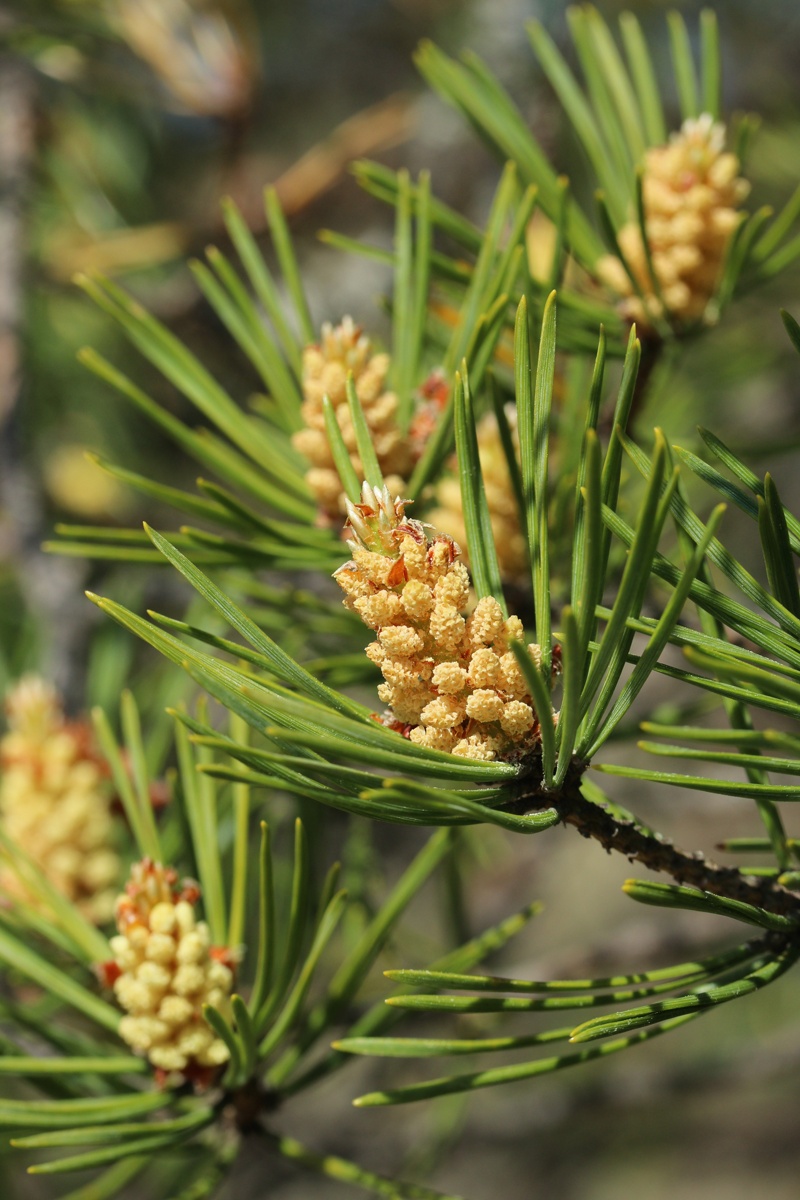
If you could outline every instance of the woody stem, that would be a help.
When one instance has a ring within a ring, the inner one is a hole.
[[[531,779],[514,784],[514,799],[508,807],[513,811],[526,812],[539,808],[554,807],[564,822],[576,828],[581,836],[597,840],[609,853],[613,850],[651,870],[668,874],[676,881],[720,896],[754,905],[773,913],[800,917],[800,896],[772,879],[743,875],[737,868],[718,865],[701,854],[681,850],[668,839],[643,827],[632,818],[613,811],[611,807],[588,799],[581,793],[580,782],[588,764],[576,760],[572,764],[562,787],[556,792],[546,792]]]

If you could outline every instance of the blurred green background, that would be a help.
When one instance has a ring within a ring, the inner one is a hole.
[[[174,451],[76,362],[76,350],[89,342],[182,413],[181,399],[143,368],[114,326],[71,284],[76,271],[99,268],[122,282],[190,345],[243,402],[258,383],[196,290],[185,261],[212,241],[225,245],[217,202],[232,194],[256,232],[263,232],[262,187],[274,183],[291,222],[316,322],[351,314],[380,335],[386,322],[376,301],[388,281],[380,268],[322,246],[315,234],[323,225],[388,246],[392,215],[359,191],[347,163],[360,156],[432,171],[434,191],[478,221],[484,219],[499,168],[457,117],[423,87],[410,58],[418,39],[430,36],[450,52],[474,47],[504,81],[560,167],[579,181],[583,166],[528,46],[523,22],[537,16],[565,46],[564,5],[544,0],[143,0],[24,0],[0,5],[0,682],[32,667],[56,679],[76,711],[89,701],[113,699],[129,671],[155,712],[173,684],[121,634],[106,629],[81,593],[87,585],[121,597],[134,608],[171,592],[171,577],[44,555],[39,547],[58,521],[125,523],[147,514],[142,503],[84,460],[85,448],[172,483],[191,476]],[[480,1200],[605,1200],[634,1194],[644,1200],[732,1200],[757,1195],[789,1200],[799,1195],[796,1113],[800,1095],[800,981],[790,975],[770,990],[631,1056],[548,1079],[423,1108],[353,1113],[348,1103],[386,1067],[361,1063],[285,1112],[286,1128],[308,1127],[316,1149],[339,1151],[387,1173],[432,1165],[434,1185]],[[725,934],[724,926],[696,915],[640,914],[618,890],[628,870],[565,830],[520,847],[493,833],[486,864],[472,876],[468,920],[475,931],[537,895],[548,904],[497,969],[528,977],[634,969],[693,954]],[[762,472],[768,463],[789,506],[800,505],[800,370],[779,323],[778,306],[800,313],[797,272],[735,307],[720,327],[662,370],[641,420],[691,445],[699,421],[718,431]],[[800,158],[800,7],[785,0],[727,0],[720,10],[727,112],[753,110],[764,118],[749,161],[753,206],[782,201],[797,183]],[[681,845],[711,850],[718,835],[756,832],[748,803],[683,795],[655,800],[630,787],[615,795],[675,834]],[[294,1200],[343,1196],[347,1188],[298,1176],[246,1150],[223,1195]],[[597,5],[609,20],[623,7],[635,9],[658,59],[667,57],[666,7],[653,3]],[[390,876],[407,842],[381,830],[376,842]],[[49,1196],[44,1186],[20,1182],[15,1164],[13,1186],[21,1196]],[[424,895],[415,917],[421,938],[428,921]],[[682,4],[691,28],[701,5]]]

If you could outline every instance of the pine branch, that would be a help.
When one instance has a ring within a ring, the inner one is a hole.
[[[598,841],[609,853],[613,850],[651,870],[668,874],[677,882],[720,896],[760,907],[768,912],[800,918],[800,895],[769,878],[746,877],[737,868],[718,865],[699,852],[687,852],[673,845],[669,839],[645,829],[633,820],[615,813],[609,808],[586,798],[579,788],[587,764],[575,760],[570,767],[563,785],[557,792],[544,792],[528,780],[512,785],[517,795],[508,810],[521,815],[537,808],[555,808],[564,823],[571,825],[584,837]]]

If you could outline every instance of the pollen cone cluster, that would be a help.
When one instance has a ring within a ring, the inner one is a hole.
[[[654,316],[666,315],[686,324],[701,319],[717,287],[727,246],[742,216],[737,210],[749,190],[749,182],[738,176],[739,162],[735,155],[724,150],[725,128],[706,113],[697,118],[686,120],[680,131],[672,136],[668,144],[647,150],[642,183],[645,224],[657,289],[650,274],[638,222],[632,221],[623,227],[618,236],[621,249],[645,299],[644,305],[618,257],[605,255],[597,264],[597,274],[623,298],[620,307],[628,318],[647,328]]]
[[[369,427],[380,466],[391,488],[401,492],[413,460],[411,444],[396,424],[397,396],[384,388],[390,361],[388,354],[373,352],[370,340],[349,316],[338,325],[324,324],[320,344],[306,347],[303,354],[303,401],[301,412],[306,427],[293,435],[293,444],[312,464],[306,476],[323,516],[332,522],[340,520],[345,511],[345,500],[325,429],[323,398],[328,397],[334,409],[344,442],[357,473],[362,476],[363,470],[356,448],[356,440],[346,395],[347,374],[352,371],[356,391]]]
[[[496,418],[493,413],[487,413],[477,424],[476,431],[481,469],[498,561],[503,577],[508,580],[519,579],[526,571],[528,563],[526,541],[520,528],[518,509]],[[447,531],[463,546],[466,540],[460,483],[455,473],[442,478],[436,487],[435,506],[428,515],[433,526]],[[509,405],[509,416],[513,426],[516,411]]]
[[[181,1072],[188,1078],[203,1080],[229,1059],[229,1051],[203,1018],[203,1005],[212,1005],[228,1018],[233,977],[228,952],[211,947],[207,924],[196,919],[195,906],[200,894],[198,884],[184,879],[179,885],[176,871],[146,859],[133,865],[126,891],[116,898],[115,915],[119,934],[110,940],[114,960],[102,969],[127,1015],[120,1021],[119,1032],[123,1040],[163,1072]]]
[[[469,616],[465,616],[469,595],[469,576],[455,541],[441,533],[429,542],[421,523],[406,518],[402,499],[392,501],[387,488],[378,493],[364,484],[361,506],[347,505],[353,556],[334,576],[346,594],[346,602],[378,636],[366,651],[384,675],[378,694],[391,710],[390,723],[415,743],[473,759],[515,759],[528,753],[540,742],[537,715],[509,643],[523,637],[523,625],[517,617],[505,618],[496,599],[482,598]],[[534,661],[539,659],[539,646],[527,647]]]
[[[48,881],[89,919],[99,924],[111,918],[119,872],[119,859],[113,847],[114,821],[105,765],[93,750],[90,728],[85,724],[66,722],[56,689],[35,675],[22,678],[5,699],[9,729],[0,742],[0,822],[7,837],[42,870]],[[0,867],[0,886],[6,896],[22,898],[35,905],[36,898],[10,866]]]

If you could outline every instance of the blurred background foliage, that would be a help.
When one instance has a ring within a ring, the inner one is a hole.
[[[87,585],[137,608],[168,603],[172,575],[44,556],[38,547],[59,520],[123,523],[160,516],[84,459],[86,448],[178,485],[192,478],[189,465],[75,360],[87,342],[138,379],[144,369],[117,329],[71,285],[74,272],[96,268],[121,281],[183,339],[243,403],[259,383],[199,294],[185,263],[212,241],[226,249],[218,199],[231,194],[270,256],[261,199],[263,185],[274,184],[291,224],[316,324],[350,313],[371,331],[387,332],[377,299],[388,280],[383,268],[322,246],[315,235],[321,225],[389,247],[393,214],[360,191],[347,166],[364,155],[413,170],[431,166],[434,193],[483,224],[497,179],[497,165],[458,117],[425,88],[410,59],[419,37],[431,37],[449,53],[473,46],[503,81],[557,163],[579,190],[586,166],[533,59],[522,25],[537,16],[568,55],[564,6],[547,0],[41,0],[0,4],[0,546],[0,682],[36,667],[63,687],[74,710],[114,698],[129,673],[147,719],[179,698],[177,676],[104,622],[81,595]],[[796,1196],[797,1010],[800,983],[790,975],[760,1003],[734,1004],[716,1017],[714,1038],[701,1025],[620,1063],[478,1096],[467,1109],[458,1096],[421,1110],[351,1114],[347,1101],[377,1078],[369,1061],[353,1064],[347,1096],[339,1079],[298,1101],[304,1123],[375,1170],[417,1172],[434,1165],[433,1183],[484,1200],[503,1194],[509,1200],[601,1200],[635,1190],[642,1200]],[[471,875],[466,924],[477,931],[537,895],[548,899],[579,872],[591,906],[574,886],[519,938],[503,970],[515,975],[600,974],[615,949],[633,969],[654,957],[692,954],[716,927],[713,918],[632,912],[618,888],[627,870],[558,828],[546,840],[511,851],[503,834],[492,830],[480,870]],[[734,307],[720,328],[661,364],[639,426],[663,425],[669,438],[691,445],[698,422],[716,429],[759,470],[769,464],[789,508],[800,503],[798,368],[777,315],[779,303],[797,313],[798,269]],[[764,121],[750,151],[751,206],[781,202],[796,183],[800,144],[800,11],[783,0],[728,0],[720,14],[726,112],[756,110]],[[609,21],[624,7],[635,10],[659,59],[669,56],[663,4],[599,2]],[[267,1193],[276,1200],[341,1196],[340,1185],[294,1177],[277,1164]],[[357,869],[392,875],[404,839],[380,828]],[[720,799],[684,811],[682,843],[710,848]],[[225,1196],[266,1195],[261,1166],[244,1154]],[[180,398],[152,371],[147,387],[180,416],[189,415]],[[42,1186],[16,1182],[12,1195],[47,1196]],[[411,924],[428,937],[424,894]],[[632,780],[617,796],[644,807]],[[700,4],[678,4],[693,30]],[[668,801],[648,800],[655,820]],[[741,832],[751,831],[742,805]]]

